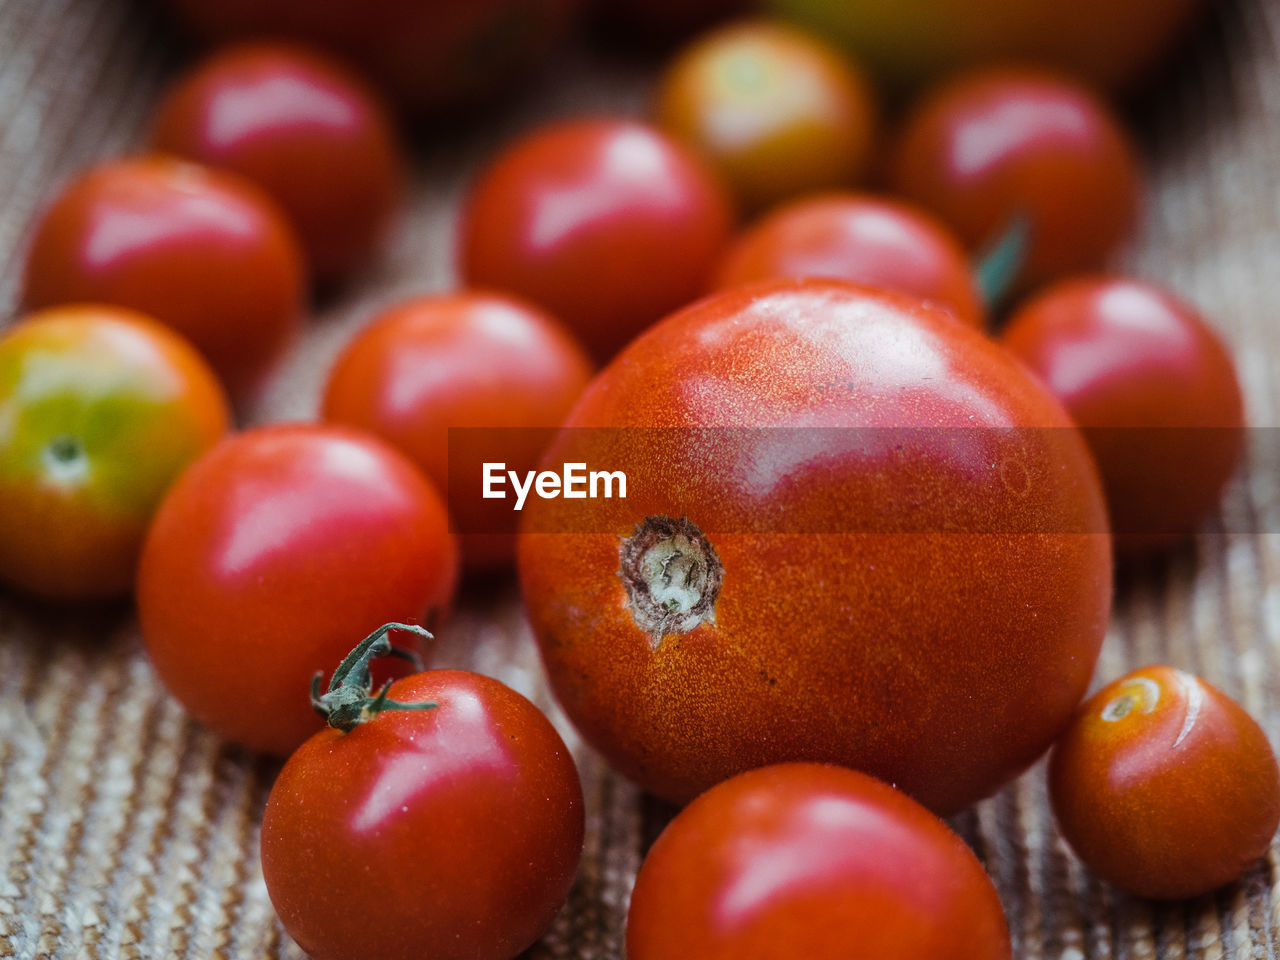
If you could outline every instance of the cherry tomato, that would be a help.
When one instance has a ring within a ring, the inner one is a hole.
[[[672,821],[653,846],[636,879],[626,928],[629,960],[736,960],[745,956],[757,960],[845,960],[853,956],[892,960],[1009,960],[1011,953],[1009,935],[997,893],[972,852],[944,823],[909,797],[866,775],[838,767],[799,763],[772,766],[741,774],[703,794]]]
[[[626,120],[590,119],[564,122],[536,132],[505,150],[481,175],[468,200],[462,222],[460,259],[463,276],[469,284],[508,291],[531,300],[566,322],[595,354],[606,358],[647,325],[698,295],[704,288],[714,261],[727,239],[732,219],[727,195],[713,172],[691,152],[649,127]]]
[[[107,306],[71,306],[38,311],[0,336],[0,568],[0,579],[47,597],[78,599],[125,593],[131,588],[146,526],[166,489],[187,464],[222,437],[229,425],[228,403],[216,377],[192,346],[163,326],[136,312]]]
[[[469,565],[483,568],[510,564],[514,554],[515,514],[509,504],[481,498],[481,462],[499,460],[522,474],[536,467],[551,428],[558,428],[590,378],[593,369],[583,350],[554,319],[519,301],[487,293],[471,292],[409,300],[382,312],[344,351],[331,372],[323,400],[324,419],[353,425],[376,433],[409,455],[441,489],[449,489],[452,513],[463,538],[463,554]],[[467,472],[455,465],[459,485],[450,483],[450,456],[475,448],[480,453],[497,444],[494,456],[467,457]],[[450,428],[470,428],[452,434]]]
[[[456,578],[456,549],[444,507],[435,491],[408,460],[376,439],[344,428],[307,425],[279,425],[251,430],[223,441],[189,468],[164,499],[146,539],[138,579],[138,608],[143,637],[155,669],[170,691],[194,717],[227,738],[257,750],[285,756],[321,726],[304,694],[314,672],[331,667],[358,637],[386,620],[417,621],[449,605]]]
[[[698,40],[676,58],[660,81],[654,109],[658,124],[671,135],[712,158],[743,205],[757,210],[804,192],[853,184],[866,172],[875,131],[875,106],[866,79],[853,64],[822,40],[789,26],[765,21],[747,21],[726,26]]]
[[[157,318],[186,336],[202,351],[234,395],[242,397],[254,388],[299,330],[304,297],[303,264],[297,241],[282,212],[259,188],[233,174],[161,157],[144,157],[99,165],[65,187],[36,225],[23,277],[22,303],[29,308],[93,300],[132,308]]]
[[[990,68],[963,75],[937,88],[913,109],[894,148],[889,176],[896,191],[934,211],[972,248],[989,246],[1021,218],[1029,230],[1021,279],[1026,286],[1069,273],[1098,268],[1129,235],[1136,222],[1143,182],[1133,145],[1110,109],[1079,84],[1045,72],[1016,68]]]
[[[1086,433],[1104,481],[1115,531],[1117,547],[1130,552],[1162,546],[1184,537],[1214,507],[1242,455],[1244,419],[1243,402],[1231,355],[1217,336],[1190,306],[1165,291],[1137,280],[1115,277],[1085,277],[1058,283],[1021,307],[1003,334],[1004,344],[1042,379]]]
[[[267,36],[290,38],[321,47],[358,66],[409,111],[435,110],[497,95],[547,56],[572,24],[580,0],[376,0],[323,0],[167,0],[166,4],[185,29],[206,42],[218,44]]]
[[[1061,407],[1005,350],[938,309],[899,295],[827,281],[775,281],[734,288],[687,307],[638,339],[591,382],[544,459],[548,470],[571,461],[627,475],[627,498],[532,499],[525,506],[518,552],[522,589],[553,690],[580,732],[622,772],[663,798],[679,802],[744,769],[790,760],[836,761],[892,782],[937,811],[950,813],[988,794],[1048,748],[1085,692],[1109,616],[1111,550],[1101,489],[1087,448]]]
[[[369,257],[382,239],[402,193],[405,163],[386,112],[371,90],[343,66],[305,48],[273,43],[258,43],[229,48],[209,58],[180,79],[160,105],[151,137],[155,149],[235,171],[255,181],[288,212],[315,272],[326,278],[342,277]]]
[[[1236,879],[1265,854],[1280,822],[1280,771],[1266,735],[1239,705],[1200,678],[1166,666],[1147,666],[1111,683],[1085,702],[1050,756],[1049,781],[1052,806],[1063,833],[1080,858],[1103,879],[1138,896],[1167,899],[1197,896]]]
[[[892,0],[766,0],[764,7],[777,15],[791,18],[840,43],[874,67],[877,74],[902,85],[941,77],[963,69],[1000,61],[1041,62],[1105,87],[1128,90],[1144,79],[1175,46],[1204,5],[1206,0],[1129,0],[1121,5],[1107,0]]]
[[[966,253],[947,228],[924,211],[896,200],[855,194],[833,193],[805,198],[780,207],[741,233],[725,252],[713,281],[719,290],[746,282],[778,278],[821,277],[844,280],[914,295],[947,308],[961,322],[982,329],[986,319]]]
[[[581,853],[584,829],[583,797],[573,759],[553,727],[531,702],[494,679],[462,671],[433,671],[398,680],[386,692],[395,705],[376,704],[365,686],[347,684],[321,701],[334,725],[314,735],[293,754],[275,782],[264,812],[261,845],[263,873],[272,902],[287,930],[313,960],[419,960],[510,960],[538,939],[566,900]],[[355,717],[340,721],[344,706]]]

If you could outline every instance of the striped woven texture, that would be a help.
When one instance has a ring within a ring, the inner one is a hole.
[[[0,958],[300,958],[274,917],[257,862],[257,824],[276,766],[226,744],[188,720],[159,685],[147,662],[128,606],[58,611],[0,592]],[[1239,358],[1252,423],[1268,429],[1280,424],[1280,124],[1280,1],[1222,0],[1164,81],[1137,111],[1154,181],[1143,234],[1123,266],[1173,286],[1218,322]],[[134,150],[157,90],[182,60],[182,50],[148,5],[138,0],[0,0],[0,317],[13,314],[22,236],[31,216],[65,178],[92,161]],[[1065,848],[1048,812],[1041,766],[953,822],[990,870],[1005,906],[1018,958],[1274,958],[1280,938],[1280,902],[1275,891],[1275,854],[1236,885],[1197,901],[1157,906],[1119,895],[1091,877]],[[1097,677],[1112,678],[1131,666],[1161,660],[1199,673],[1243,702],[1280,744],[1280,536],[1280,473],[1256,457],[1191,549],[1124,577]],[[588,111],[640,111],[653,68],[582,48],[567,54],[544,83],[486,121],[463,130],[418,132],[415,194],[386,257],[348,293],[323,307],[252,420],[312,417],[321,379],[337,349],[375,308],[407,293],[446,289],[452,284],[451,232],[467,173],[503,140],[545,118]],[[570,901],[532,958],[620,958],[628,892],[644,849],[669,815],[580,746],[550,701],[513,585],[502,581],[468,588],[435,661],[493,674],[530,696],[556,719],[578,756],[587,798],[588,830],[582,869]]]

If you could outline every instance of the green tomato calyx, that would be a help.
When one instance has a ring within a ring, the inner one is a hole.
[[[334,672],[327,691],[321,694],[323,671],[317,671],[311,682],[311,705],[331,727],[346,732],[388,710],[426,710],[438,707],[436,702],[403,702],[388,699],[389,681],[375,693],[372,689],[371,662],[381,657],[395,657],[409,662],[418,670],[422,669],[422,659],[413,651],[391,645],[388,635],[392,630],[406,631],[428,640],[435,639],[429,631],[419,625],[391,622],[381,626],[360,641]]]

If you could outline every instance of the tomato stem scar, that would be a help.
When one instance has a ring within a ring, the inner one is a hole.
[[[375,695],[372,691],[371,664],[374,659],[389,656],[405,660],[419,670],[423,668],[420,657],[411,650],[393,646],[387,636],[391,630],[401,630],[413,633],[427,640],[434,639],[433,634],[421,626],[390,621],[366,636],[351,652],[333,673],[327,692],[320,694],[323,671],[317,671],[311,682],[311,704],[330,726],[346,732],[388,710],[423,710],[438,707],[435,702],[401,702],[387,698],[390,683],[384,684]]]
[[[621,542],[619,575],[625,587],[632,616],[638,626],[651,636],[655,646],[666,635],[691,631],[704,622],[714,622],[716,601],[723,579],[724,569],[714,548],[699,528],[686,517],[678,519],[658,515],[647,517]]]

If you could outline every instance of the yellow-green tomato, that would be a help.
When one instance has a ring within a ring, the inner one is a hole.
[[[185,339],[140,313],[109,306],[77,305],[46,309],[30,315],[0,335],[0,581],[50,598],[85,599],[116,595],[129,591],[146,526],[163,494],[182,469],[226,432],[231,418],[224,390],[207,364]]]

